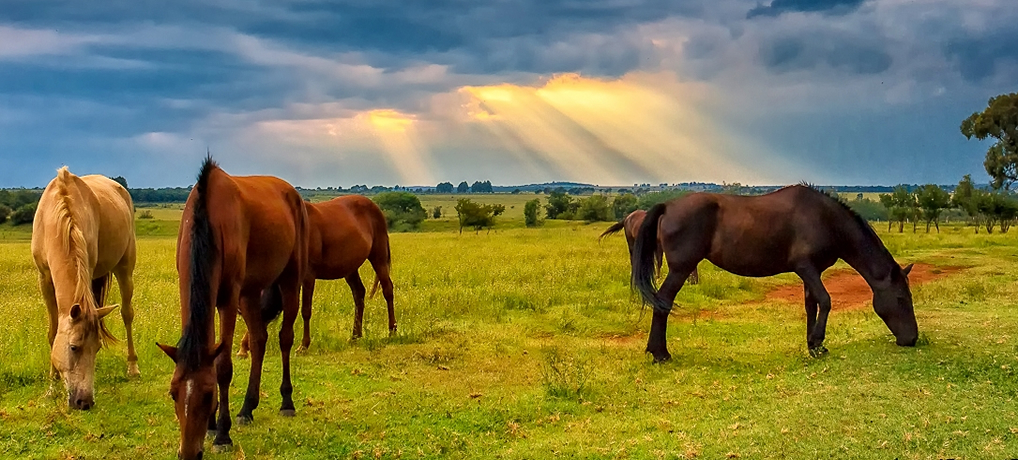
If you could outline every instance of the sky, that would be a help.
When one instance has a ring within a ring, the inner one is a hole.
[[[1010,0],[499,0],[193,1],[107,0],[103,2],[0,0],[0,187],[43,187],[63,164],[76,173],[126,177],[131,187],[190,186],[208,149],[229,174],[274,174],[298,186],[415,185],[484,180],[500,185],[569,181],[606,185],[697,181],[771,185],[804,182],[835,185],[891,185],[901,183],[955,183],[966,173],[981,183],[988,179],[981,163],[988,144],[961,136],[959,123],[998,94],[1018,91],[1018,10]]]

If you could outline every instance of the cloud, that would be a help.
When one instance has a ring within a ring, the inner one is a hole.
[[[758,16],[777,16],[785,13],[794,12],[822,12],[826,14],[846,14],[858,8],[865,0],[774,0],[767,6],[759,5],[751,10],[747,14],[747,19],[751,19]]]

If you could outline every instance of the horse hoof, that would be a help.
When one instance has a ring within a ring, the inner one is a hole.
[[[303,345],[301,345],[296,349],[296,353],[299,354],[303,354],[307,352],[309,348]]]
[[[669,353],[665,352],[663,353],[652,353],[654,357],[654,363],[657,364],[664,363],[671,360],[671,356]]]
[[[140,377],[141,374],[139,369],[136,363],[129,363],[128,366],[127,374],[129,378],[138,377]]]
[[[295,417],[296,413],[295,409],[281,409],[279,413],[281,416],[286,417]]]
[[[253,421],[253,417],[249,416],[242,416],[238,415],[236,418],[236,423],[239,425],[248,425],[252,423]]]
[[[820,345],[809,350],[810,356],[814,358],[818,358],[828,353],[828,349],[824,346]]]
[[[212,448],[213,452],[219,454],[229,452],[232,450],[232,442],[221,444],[213,444]]]
[[[244,350],[241,350],[237,352],[236,356],[240,359],[244,359],[248,358],[248,352]]]

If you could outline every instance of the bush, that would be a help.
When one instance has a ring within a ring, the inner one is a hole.
[[[473,227],[476,231],[486,227],[489,228],[494,225],[494,217],[503,213],[505,209],[504,205],[483,205],[466,198],[458,200],[455,210],[457,211],[460,233],[464,227]]]
[[[141,219],[153,219],[154,217],[151,212],[150,210],[144,210],[139,214],[138,218]]]
[[[616,196],[612,203],[612,211],[616,220],[621,220],[627,216],[638,208],[638,198],[634,195],[630,193],[625,193]]]
[[[1,204],[0,205],[0,224],[1,224],[7,221],[8,217],[10,216],[12,212],[11,208],[5,205]]]
[[[13,225],[29,224],[33,222],[36,209],[36,204],[32,203],[23,205],[13,212],[10,216]]]
[[[576,216],[587,222],[609,221],[613,220],[613,213],[607,197],[603,195],[593,195],[585,199],[580,200],[580,205]]]
[[[565,193],[563,189],[559,188],[549,193],[548,202],[545,206],[547,219],[563,219],[570,220],[574,218],[579,206],[579,202],[573,201],[572,197]]]
[[[389,229],[399,231],[406,231],[418,229],[421,223],[426,218],[427,213],[421,204],[419,198],[414,194],[407,192],[384,192],[375,196],[373,200],[382,210],[385,215]]]
[[[526,202],[524,209],[525,222],[527,227],[535,227],[541,224],[538,214],[540,206],[540,199],[534,199]]]
[[[442,206],[437,206],[433,208],[432,213],[432,218],[437,219],[441,218],[442,214]],[[451,184],[450,187],[451,189]]]

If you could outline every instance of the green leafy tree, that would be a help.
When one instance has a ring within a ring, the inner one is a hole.
[[[950,206],[950,194],[937,185],[931,184],[927,184],[920,188],[916,194],[916,200],[922,217],[926,223],[926,232],[929,233],[931,222],[936,228],[939,234],[939,219],[942,212]]]
[[[587,222],[609,221],[614,220],[611,206],[607,197],[603,195],[592,195],[582,200],[581,199],[577,215],[580,218]]]
[[[903,232],[904,224],[907,220],[915,221],[918,215],[918,206],[914,195],[903,185],[896,186],[891,194],[880,194],[880,201],[888,210],[890,216],[888,230],[890,231],[892,222],[898,222],[899,226],[899,233]],[[914,232],[916,231],[916,227],[914,223]]]
[[[974,226],[975,233],[978,233],[980,225],[980,214],[978,206],[978,196],[979,190],[975,188],[970,175],[965,175],[956,187],[951,199],[952,206],[960,209],[968,215],[970,223]]]
[[[469,190],[469,185],[466,181],[462,181],[457,187],[457,192],[460,193],[467,193]]]
[[[481,181],[475,181],[470,187],[471,193],[493,193],[493,188],[490,181],[479,182]]]
[[[984,166],[987,172],[992,179],[991,185],[996,190],[1003,189],[1008,190],[1011,184],[1018,180],[1018,93],[1012,93],[995,96],[989,99],[987,107],[981,112],[974,113],[963,121],[960,127],[961,133],[969,139],[974,138],[981,140],[992,138],[996,140],[988,149],[984,162]]]
[[[526,202],[524,208],[525,223],[527,227],[535,227],[540,225],[539,215],[540,200],[535,198]]]
[[[849,207],[867,221],[880,221],[889,220],[890,216],[887,208],[878,201],[871,200],[863,197],[859,194],[856,199],[848,202]]]
[[[463,198],[458,200],[455,210],[457,211],[460,234],[464,227],[471,227],[478,231],[483,228],[491,228],[494,224],[494,217],[504,212],[504,205],[490,205],[477,203],[467,198]]]
[[[616,195],[612,202],[612,211],[615,219],[619,220],[627,216],[638,208],[638,198],[634,195],[630,193],[624,193],[626,194]]]
[[[122,176],[117,176],[112,178],[112,180],[118,183],[126,189],[128,189],[128,183],[126,179]]]
[[[433,208],[432,213],[432,218],[437,219],[441,218],[442,214],[442,206],[437,206]]]
[[[551,191],[548,197],[548,202],[545,206],[546,212],[547,219],[572,219],[579,204],[574,201],[572,197],[567,194],[560,188]]]
[[[0,203],[0,224],[1,224],[7,221],[12,212],[12,209],[6,205]]]
[[[37,204],[33,203],[23,205],[18,208],[11,214],[10,219],[13,225],[29,224],[33,222]]]
[[[449,182],[442,182],[437,185],[435,189],[436,193],[452,193],[454,190],[454,186]]]
[[[419,198],[414,194],[407,192],[383,192],[375,196],[373,200],[382,210],[386,217],[387,223],[390,229],[402,231],[418,229],[428,214],[421,204]]]

